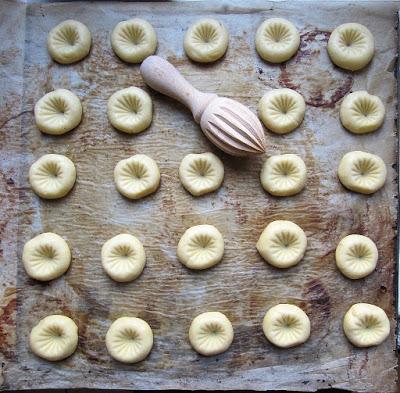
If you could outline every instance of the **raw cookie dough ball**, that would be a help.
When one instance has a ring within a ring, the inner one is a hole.
[[[294,154],[285,154],[281,155],[276,155],[269,158],[264,162],[260,176],[262,186],[266,191],[275,196],[290,196],[299,193],[305,186],[307,176],[306,167],[303,160],[298,156]]]
[[[224,55],[227,49],[229,40],[228,31],[222,23],[216,20],[207,18],[208,19],[202,19],[190,26],[185,35],[184,42],[184,49],[188,57],[194,61],[204,63],[216,61]]]
[[[28,275],[34,279],[41,281],[48,281],[59,277],[67,271],[70,265],[71,259],[71,253],[68,245],[62,237],[54,233],[43,233],[30,240],[24,245],[22,258],[25,269]]]
[[[181,162],[179,169],[179,177],[185,189],[195,196],[199,196],[216,190],[221,186],[224,176],[224,169],[223,164],[219,158],[213,153],[204,153],[200,154],[189,154],[185,156]]]
[[[153,335],[151,327],[143,319],[132,317],[121,317],[112,323],[106,335],[106,346],[109,353],[114,359],[124,363],[136,363],[145,359],[149,354],[153,345]]]
[[[282,348],[287,348],[299,345],[307,341],[310,335],[310,321],[306,313],[297,306],[289,304],[278,304],[267,311],[263,321],[263,330],[266,337],[272,344]]]
[[[387,172],[385,164],[379,156],[361,151],[352,151],[344,155],[340,162],[338,170],[338,176],[343,186],[350,190],[365,194],[371,194],[379,190],[384,184],[386,180],[386,176]]]
[[[213,356],[225,352],[230,346],[233,340],[234,334],[232,325],[228,318],[223,314],[219,312],[205,312],[194,318],[189,329],[189,340],[191,345],[195,350],[197,352],[205,356]]]
[[[356,234],[352,234],[343,238],[339,243],[336,249],[336,264],[342,274],[351,279],[357,279],[365,277],[372,273],[376,266],[378,258],[378,251],[374,242],[368,237]]]
[[[136,87],[129,87],[116,92],[109,98],[107,108],[108,119],[115,128],[126,133],[133,134],[140,133],[150,126],[152,119],[152,101],[149,95],[141,89]]]
[[[177,255],[181,263],[190,269],[201,270],[206,269],[213,266],[221,261],[224,251],[224,241],[222,236],[218,229],[211,225],[198,225],[187,229],[179,241],[177,251]]]
[[[144,20],[137,18],[136,18],[125,21],[119,22],[114,29],[111,36],[111,44],[114,51],[119,58],[128,63],[140,63],[147,57],[155,53],[157,45],[157,36],[151,24]]]
[[[384,310],[377,306],[366,303],[358,303],[351,306],[344,316],[343,325],[344,332],[348,340],[354,345],[358,347],[367,347],[379,345],[387,338],[390,332],[390,322]]]
[[[33,353],[42,358],[51,361],[56,361],[64,359],[68,357],[74,353],[77,347],[78,341],[78,328],[74,321],[68,317],[61,315],[52,315],[44,318],[31,330],[30,337],[30,346]]]
[[[298,264],[303,257],[305,253],[307,245],[307,239],[303,230],[297,225],[290,221],[278,220],[270,223],[263,231],[257,243],[256,248],[263,258],[270,264],[278,268],[288,268]]]
[[[294,25],[286,19],[278,18],[271,18],[264,21],[257,30],[255,39],[256,49],[259,55],[265,60],[272,63],[281,63],[291,58],[298,50],[300,43],[300,36],[298,31]]]
[[[88,55],[91,47],[91,36],[90,32],[86,26],[80,22],[73,20],[67,20],[54,27],[48,34],[47,46],[50,56],[57,62],[63,64],[70,64],[79,61]]]
[[[135,237],[129,234],[120,234],[105,242],[101,251],[102,265],[107,274],[114,280],[120,282],[127,282],[132,281],[138,277],[143,271],[146,261],[145,251],[141,242]]]
[[[62,135],[78,126],[82,118],[82,106],[78,97],[70,91],[65,89],[58,89],[44,95],[36,104],[34,110],[35,119],[37,127],[44,133],[52,135]]]
[[[346,23],[339,26],[331,33],[327,47],[329,55],[333,63],[342,68],[353,71],[362,69],[370,62],[374,54],[374,38],[370,31],[363,25],[356,23]]]
[[[376,130],[383,124],[385,113],[385,108],[379,97],[370,94],[366,91],[358,91],[346,95],[341,104],[340,109],[340,119],[344,127],[355,134],[362,134],[371,132]]]
[[[146,196],[156,191],[159,186],[160,180],[160,173],[156,162],[151,158],[142,154],[137,154],[127,159],[121,160],[116,166],[114,172],[114,177],[117,189],[121,194],[130,199],[138,199]]]
[[[301,95],[292,89],[284,88],[280,89],[275,89],[268,92],[262,97],[259,103],[258,110],[259,117],[267,128],[273,132],[279,134],[285,134],[291,132],[300,125],[304,117],[306,107],[304,99]]]
[[[56,154],[46,154],[31,165],[29,172],[29,181],[34,192],[39,196],[45,199],[55,199],[63,197],[71,190],[75,183],[76,177],[76,169],[74,163],[68,158],[62,155]]]

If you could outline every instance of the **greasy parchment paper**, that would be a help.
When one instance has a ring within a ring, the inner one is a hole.
[[[395,109],[396,3],[388,2],[284,2],[272,3],[261,0],[181,3],[64,3],[23,5],[8,1],[0,3],[1,60],[0,135],[1,178],[0,256],[1,260],[0,295],[0,343],[3,389],[56,388],[197,389],[282,389],[310,391],[328,387],[365,391],[396,391],[396,370],[393,278],[396,214],[396,148]],[[297,131],[282,137],[267,132],[268,154],[297,153],[305,160],[309,175],[306,190],[292,198],[272,198],[260,188],[259,173],[264,157],[253,159],[233,159],[215,149],[205,138],[184,107],[152,91],[154,118],[151,128],[135,137],[115,132],[106,119],[106,99],[116,90],[132,85],[145,88],[137,66],[124,64],[112,53],[109,34],[117,22],[135,16],[149,20],[157,31],[159,42],[157,53],[171,61],[197,88],[239,100],[255,111],[259,99],[269,88],[292,87],[304,95],[308,105],[305,120]],[[68,240],[74,259],[66,276],[44,285],[29,279],[21,267],[21,251],[26,240],[43,231],[54,231]],[[263,228],[274,219],[292,219],[305,230],[309,244],[305,258],[298,266],[280,272],[263,262],[254,246]],[[339,24],[354,21],[368,25],[376,40],[376,54],[370,66],[354,75],[332,66],[325,50],[330,31]],[[31,328],[44,316],[60,312],[73,318],[79,325],[80,343],[75,355],[64,361],[52,364],[35,357],[29,350],[28,339]],[[121,315],[139,316],[150,323],[156,340],[149,359],[135,365],[122,365],[109,358],[103,341],[110,323]],[[79,128],[61,137],[43,136],[34,125],[33,104],[45,93],[60,87],[70,89],[81,98],[85,116]],[[100,249],[105,240],[121,232],[133,233],[144,243],[148,261],[142,277],[130,284],[112,283],[100,267]],[[42,201],[31,192],[27,179],[29,165],[44,153],[64,153],[76,163],[78,176],[74,190],[60,201]],[[206,272],[191,272],[182,266],[175,255],[178,239],[187,227],[205,222],[217,226],[225,237],[226,252],[222,262]],[[296,348],[280,350],[267,343],[261,328],[262,317],[268,308],[283,301],[299,305],[310,315],[312,330],[310,341]],[[347,342],[342,331],[342,317],[351,304],[362,301],[380,305],[392,319],[392,333],[389,339],[377,348],[357,349]],[[384,188],[372,196],[362,196],[345,190],[337,180],[336,171],[341,155],[352,150],[363,150],[379,154],[387,164],[388,178]],[[211,65],[197,65],[187,60],[182,49],[184,31],[194,20],[204,16],[220,18],[230,31],[230,47],[223,60]],[[295,58],[280,66],[264,63],[254,50],[254,31],[265,17],[283,16],[293,21],[301,33],[301,47]],[[117,161],[136,153],[146,153],[156,160],[161,170],[161,187],[156,194],[139,201],[128,201],[115,190],[112,171]],[[337,115],[343,95],[362,88],[380,96],[388,110],[383,128],[371,135],[357,136],[343,130]],[[213,310],[224,312],[234,324],[235,337],[232,347],[224,354],[210,358],[199,357],[191,348],[186,337],[191,319],[199,313]],[[45,44],[48,30],[67,17],[80,20],[91,29],[94,43],[89,58],[68,67],[55,64],[48,56]],[[206,151],[216,152],[225,164],[225,181],[219,192],[193,199],[179,184],[178,165],[184,154]],[[377,270],[369,278],[353,282],[343,277],[335,268],[334,251],[339,240],[350,232],[368,235],[377,243],[380,255]]]

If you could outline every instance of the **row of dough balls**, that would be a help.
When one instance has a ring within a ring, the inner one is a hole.
[[[83,112],[81,103],[78,97],[70,91],[65,89],[57,89],[46,94],[37,101],[34,108],[35,123],[41,132],[51,135],[62,135],[72,130],[78,126],[82,120]],[[140,133],[149,127],[152,121],[153,111],[152,101],[149,95],[142,89],[135,87],[130,87],[118,91],[109,98],[107,106],[107,114],[111,125],[120,131],[130,134]]]
[[[286,134],[297,128],[302,122],[304,118],[306,107],[305,101],[301,94],[292,89],[284,88],[270,90],[259,100],[258,113],[260,118],[266,127],[271,131],[278,134]],[[361,90],[346,95],[340,105],[339,117],[342,124],[348,131],[357,134],[363,134],[372,132],[378,129],[383,123],[385,115],[385,109],[384,105],[379,97],[368,93],[367,91]]]
[[[64,155],[54,154],[45,154],[31,165],[29,172],[29,181],[34,192],[43,199],[56,199],[67,195],[74,185],[76,180],[76,169],[74,163]],[[345,154],[341,160],[338,169],[338,176],[341,182],[347,189],[364,194],[370,194],[379,190],[385,184],[387,172],[385,164],[379,156],[366,152],[354,151]],[[160,171],[155,161],[147,155],[138,154],[118,162],[114,170],[114,179],[117,189],[121,194],[130,199],[140,199],[155,192],[158,188],[160,183]],[[307,174],[305,163],[297,154],[283,154],[269,157],[263,164],[260,176],[262,186],[270,194],[276,196],[292,196],[303,190],[306,184]],[[215,191],[221,186],[224,176],[224,167],[222,162],[215,154],[209,152],[203,153],[186,155],[182,160],[179,167],[179,177],[184,188],[194,196],[200,196]]]
[[[44,133],[52,135],[62,135],[78,126],[82,118],[82,106],[78,97],[70,91],[65,89],[58,89],[44,95],[36,104],[34,110],[35,119],[37,127]],[[152,121],[153,111],[152,101],[148,93],[138,87],[130,87],[118,91],[109,98],[107,106],[107,113],[109,120],[113,127],[120,131],[130,134],[140,133],[149,127]],[[258,114],[265,126],[271,131],[278,134],[286,134],[299,127],[304,118],[306,107],[304,98],[296,91],[286,88],[269,90],[261,99],[258,106]],[[369,133],[378,129],[383,123],[385,115],[385,108],[380,98],[365,91],[357,91],[346,95],[340,106],[340,120],[346,129],[357,134]]]
[[[277,268],[286,269],[296,265],[303,259],[307,246],[307,239],[303,230],[296,224],[290,221],[282,220],[276,220],[267,225],[257,241],[256,248],[265,261]],[[71,262],[71,251],[66,241],[60,236],[54,233],[43,233],[28,241],[24,246],[22,258],[25,270],[31,278],[41,281],[48,281],[58,278],[68,270]],[[184,233],[179,240],[177,248],[177,256],[181,263],[191,270],[203,270],[218,264],[222,259],[224,252],[224,238],[215,226],[203,224],[190,227]],[[124,233],[113,237],[104,243],[101,250],[101,259],[103,268],[110,278],[118,282],[131,282],[141,275],[146,263],[146,257],[145,250],[141,242],[134,236]],[[375,270],[378,259],[378,251],[374,242],[368,237],[357,234],[352,234],[343,238],[337,246],[335,256],[337,268],[349,279],[358,279],[366,277]]]
[[[370,31],[363,25],[356,23],[346,23],[337,27],[330,36],[327,47],[329,55],[334,64],[342,68],[354,71],[364,68],[371,60],[374,54],[374,38]],[[119,58],[128,63],[140,63],[147,57],[155,53],[157,45],[157,38],[156,33],[151,24],[142,19],[136,18],[117,23],[111,35],[111,44],[114,51]],[[286,19],[278,18],[271,18],[264,21],[257,30],[255,38],[255,44],[258,54],[265,60],[272,63],[281,63],[290,59],[298,50],[300,43],[300,34],[294,25]],[[202,63],[214,62],[222,57],[228,48],[229,36],[227,29],[219,20],[207,18],[198,21],[189,27],[184,38],[184,49],[188,57],[194,61]],[[91,34],[87,27],[80,22],[72,20],[66,20],[55,27],[49,32],[47,45],[50,56],[56,61],[62,64],[69,64],[79,61],[88,55],[91,45]]]
[[[111,45],[116,55],[123,60],[129,63],[139,63],[155,52],[157,45],[157,36],[151,24],[144,20],[137,18],[121,22],[116,25],[111,36]],[[53,28],[48,34],[47,45],[48,51],[53,60],[62,64],[70,64],[81,60],[89,54],[92,42],[91,34],[89,30],[83,23],[73,20],[65,20]]]
[[[106,347],[111,357],[118,361],[125,363],[136,363],[145,359],[151,351],[153,346],[153,331],[147,322],[139,318],[133,317],[121,317],[113,322],[107,332],[105,339]],[[61,315],[50,315],[41,320],[30,332],[30,347],[35,355],[50,361],[57,361],[67,358],[75,352],[78,344],[78,327],[71,318]],[[263,320],[262,327],[264,334],[270,343],[281,348],[290,348],[301,344],[307,341],[311,333],[310,321],[306,313],[299,307],[291,304],[278,304],[267,311]],[[390,332],[390,322],[384,310],[377,306],[366,303],[355,303],[346,313],[343,320],[343,329],[346,337],[354,345],[358,347],[367,347],[379,345],[387,338]],[[213,356],[227,351],[233,342],[234,332],[232,325],[228,318],[221,312],[206,312],[199,315],[192,320],[189,330],[189,341],[194,350],[204,356]]]

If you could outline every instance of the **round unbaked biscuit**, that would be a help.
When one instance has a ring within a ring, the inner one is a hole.
[[[214,19],[206,18],[207,19],[202,19],[190,26],[185,35],[184,42],[184,49],[188,57],[194,61],[205,63],[216,61],[224,55],[227,49],[229,38],[228,31],[222,23]]]
[[[151,158],[142,154],[137,154],[127,159],[121,160],[116,166],[114,170],[114,178],[117,189],[121,194],[130,199],[138,199],[146,196],[154,192],[158,189],[160,181],[160,173],[156,162]]]
[[[179,169],[179,177],[185,189],[195,196],[200,196],[216,190],[221,186],[224,176],[224,167],[222,162],[215,154],[208,152],[209,153],[193,154],[189,154],[185,156],[181,162]]]
[[[267,311],[263,320],[263,330],[266,337],[272,344],[282,348],[287,348],[299,345],[307,341],[310,335],[310,321],[306,313],[297,306],[289,304],[278,304]]]
[[[57,62],[63,64],[70,64],[79,61],[88,55],[91,47],[91,35],[89,30],[83,23],[73,20],[66,20],[55,27],[48,33],[47,45],[48,51],[51,57]]]
[[[337,268],[347,277],[351,279],[357,279],[365,277],[372,273],[377,265],[378,255],[378,251],[374,242],[368,237],[356,234],[351,234],[342,239],[337,246],[335,255]]]
[[[275,89],[268,92],[262,97],[259,103],[258,110],[259,117],[267,128],[273,132],[279,134],[285,134],[291,132],[299,126],[303,120],[305,114],[306,106],[303,96],[291,89],[283,88],[281,89]]]
[[[379,97],[370,94],[366,91],[358,91],[346,95],[340,106],[340,118],[341,122],[346,129],[356,134],[365,134],[377,130],[383,123],[385,115],[385,108]]]
[[[135,280],[143,271],[146,261],[145,251],[141,242],[135,237],[129,234],[120,234],[105,242],[102,248],[101,253],[102,265],[107,274],[114,280],[120,282],[127,282]]]
[[[345,315],[343,321],[343,327],[345,335],[352,344],[358,347],[367,347],[379,345],[390,335],[390,322],[384,310],[377,306],[366,303],[358,303],[353,305],[352,305]]]
[[[278,18],[271,18],[266,20],[258,27],[255,39],[256,49],[259,55],[265,60],[272,63],[281,63],[291,58],[298,50],[300,43],[300,36],[298,31],[294,25],[286,19]]]
[[[149,127],[152,121],[152,101],[149,95],[141,89],[136,87],[130,87],[118,91],[109,98],[107,106],[107,112],[110,123],[117,129],[126,133],[133,134],[140,133]]]
[[[352,151],[344,155],[340,162],[338,170],[338,176],[342,184],[349,190],[365,194],[371,194],[379,190],[385,184],[387,172],[385,164],[379,156],[365,152],[359,151]]]
[[[189,340],[192,347],[200,354],[206,356],[213,356],[225,352],[230,346],[233,340],[234,334],[232,325],[228,318],[221,312],[205,312],[194,318],[189,329]]]
[[[120,22],[115,27],[111,36],[111,44],[114,51],[119,58],[128,63],[140,63],[147,57],[155,53],[157,46],[157,36],[151,24],[143,19],[136,18]]]
[[[67,358],[75,352],[78,344],[78,328],[74,321],[68,317],[61,315],[50,315],[41,320],[31,331],[30,336],[30,346],[33,353],[42,358],[51,361],[58,361]]]
[[[374,38],[370,31],[363,25],[356,23],[346,23],[337,27],[331,34],[327,45],[328,53],[333,63],[342,68],[353,71],[359,70],[365,67],[371,60],[374,54]]]
[[[136,363],[145,359],[151,351],[153,344],[153,335],[152,330],[148,323],[140,318],[130,317],[121,317],[114,321],[107,332],[106,337],[106,346],[109,353],[114,359],[124,363]]]
[[[275,196],[290,196],[299,193],[305,186],[307,175],[306,167],[303,160],[298,156],[294,154],[285,154],[281,155],[276,155],[269,158],[264,162],[260,176],[261,184],[266,191]]]
[[[224,252],[224,241],[222,236],[218,229],[211,225],[198,225],[187,229],[179,241],[177,251],[177,255],[181,263],[190,269],[201,270],[209,268],[220,262]]]
[[[52,135],[62,135],[78,126],[82,118],[82,106],[78,97],[70,91],[65,89],[58,89],[44,95],[35,105],[34,114],[37,127],[44,133]]]
[[[59,277],[67,271],[71,262],[71,254],[69,246],[62,237],[54,233],[42,233],[25,243],[22,258],[24,267],[28,275],[33,278],[40,281],[48,281]]]
[[[290,221],[279,220],[269,223],[262,233],[257,243],[256,248],[263,258],[270,264],[278,268],[288,268],[298,264],[303,257],[305,253],[307,245],[307,239],[303,230],[297,225]]]
[[[39,196],[45,199],[55,199],[63,197],[71,190],[75,183],[76,177],[76,169],[74,163],[68,158],[62,155],[56,154],[46,154],[32,164],[29,171],[29,181],[34,192]]]

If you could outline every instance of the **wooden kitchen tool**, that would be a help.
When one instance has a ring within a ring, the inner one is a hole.
[[[149,56],[143,62],[140,68],[144,81],[153,89],[179,101],[190,109],[196,122],[199,123],[206,137],[219,148],[229,154],[236,156],[247,156],[264,153],[266,148],[266,143],[263,128],[256,115],[245,106],[234,100],[227,98],[219,97],[215,94],[203,93],[199,91],[187,82],[174,66],[167,61],[157,56]]]

